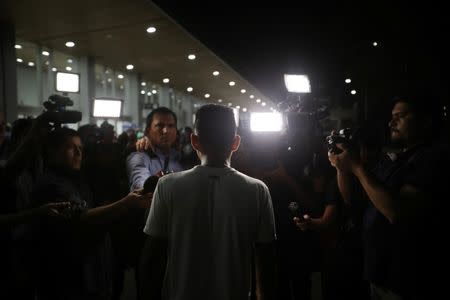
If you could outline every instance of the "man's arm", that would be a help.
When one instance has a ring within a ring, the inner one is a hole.
[[[159,238],[148,236],[142,252],[139,269],[139,295],[141,299],[147,299],[158,300],[162,299],[162,287],[167,264],[167,258],[168,240],[164,238]]]
[[[380,183],[362,166],[358,166],[354,172],[374,206],[388,219],[390,223],[395,223],[398,219],[413,218],[418,216],[421,210],[423,210],[426,206],[426,195],[417,188],[409,184],[403,185],[398,193],[394,193],[386,188]]]
[[[146,153],[140,152],[134,152],[128,156],[127,161],[127,170],[128,176],[130,183],[130,191],[138,190],[143,188],[144,183],[146,179],[152,175],[150,171],[149,159]]]
[[[139,209],[144,210],[150,205],[152,198],[152,194],[141,195],[134,193],[130,193],[125,197],[118,201],[111,204],[102,206],[87,210],[80,215],[80,221],[82,224],[87,226],[102,225],[108,224],[113,221],[128,213],[131,209]]]
[[[347,173],[337,169],[337,182],[339,191],[343,199],[346,204],[351,204],[352,200],[351,193],[352,182],[351,173]]]
[[[256,295],[258,300],[272,299],[276,298],[275,294],[276,290],[276,271],[275,258],[274,242],[268,243],[255,243],[255,256],[256,278]]]

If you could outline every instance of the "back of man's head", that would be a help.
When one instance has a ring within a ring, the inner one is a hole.
[[[212,104],[202,106],[197,112],[194,127],[194,132],[199,138],[200,144],[208,151],[214,152],[216,154],[226,154],[231,151],[232,146],[236,133],[236,125],[233,110],[224,106]]]

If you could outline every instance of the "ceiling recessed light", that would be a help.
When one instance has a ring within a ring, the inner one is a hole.
[[[229,84],[231,86],[235,86],[235,82],[234,81],[230,81]]]
[[[188,57],[189,60],[195,60],[196,59],[196,55],[194,54],[189,54]]]
[[[222,103],[224,101],[221,99],[216,100],[220,103]]]
[[[345,83],[351,83],[351,79],[347,78],[346,80],[345,78]]]
[[[119,74],[116,76],[120,79],[123,79],[124,77],[124,75],[123,74]]]
[[[68,71],[72,71],[72,68],[69,66],[68,65],[65,69]]]
[[[50,54],[48,51],[42,51],[42,55],[47,56],[51,55]]]
[[[252,99],[254,98],[254,95],[251,95],[249,96],[251,100]]]
[[[126,67],[127,70],[133,70],[134,69],[134,65],[130,64],[129,63]]]
[[[247,108],[244,107],[242,110],[243,112],[247,112]]]
[[[15,44],[15,49],[22,49],[22,45],[18,44]]]
[[[266,103],[264,102],[261,103],[262,106],[266,106]]]
[[[152,92],[152,94],[157,94],[157,90],[153,89]]]
[[[215,71],[211,74],[215,75],[213,76],[217,76],[221,73],[219,71]]]
[[[146,82],[141,82],[141,86],[146,86]]]
[[[34,62],[28,62],[28,66],[33,67],[35,65]]]
[[[257,101],[255,102],[260,103],[261,101],[261,99],[259,98],[255,100]]]
[[[193,90],[193,88],[192,87],[188,87],[187,90],[188,92],[192,92]]]
[[[353,95],[355,95],[357,93],[356,90],[352,90],[351,93]]]
[[[19,58],[16,59],[17,62],[22,63],[23,61],[23,59]]]
[[[164,78],[163,81],[163,83],[169,83],[170,82],[169,78]]]
[[[375,42],[373,42],[373,46],[376,47],[378,46],[378,44],[375,40]]]
[[[148,32],[146,33],[152,33],[156,32],[156,28],[152,26],[151,26],[149,27],[148,27],[146,31]]]
[[[75,43],[73,41],[69,41],[65,43],[65,46],[71,48],[75,46]]]
[[[68,64],[69,63],[73,63],[73,60],[71,59],[67,59]]]
[[[58,71],[57,70],[57,68],[53,67],[52,70],[54,72]]]
[[[143,95],[145,95],[146,91],[145,93],[145,90],[141,90],[140,94],[141,93]]]
[[[206,98],[209,98],[210,96],[211,95],[207,93],[203,96]]]
[[[241,93],[243,94],[247,92],[246,91],[245,89],[241,89]]]

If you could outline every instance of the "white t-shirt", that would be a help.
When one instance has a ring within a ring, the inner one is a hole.
[[[203,166],[197,166],[189,170],[165,176],[160,179],[157,186],[144,232],[153,237],[167,238],[169,242],[167,267],[163,290],[164,299],[170,300],[187,299],[224,299],[231,300],[248,299],[251,280],[251,260],[253,244],[258,242],[267,243],[275,239],[275,224],[271,198],[267,187],[263,182],[245,175],[231,168],[214,168]]]

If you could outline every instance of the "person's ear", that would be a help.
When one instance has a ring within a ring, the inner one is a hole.
[[[241,137],[239,135],[235,135],[235,137],[234,137],[231,149],[232,152],[236,152],[239,148],[241,140]]]
[[[191,135],[191,144],[193,148],[195,151],[199,151],[202,152],[202,148],[200,144],[199,136],[194,134],[193,132]]]

